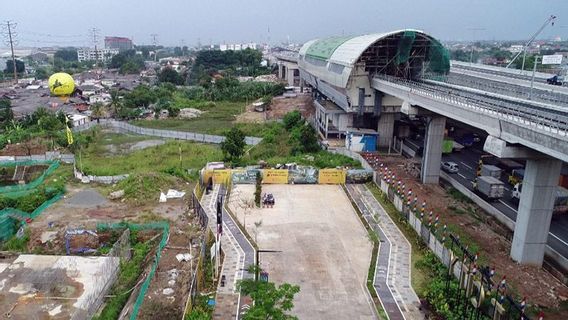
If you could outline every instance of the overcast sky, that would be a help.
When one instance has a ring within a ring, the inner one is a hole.
[[[21,46],[40,45],[88,45],[88,30],[94,27],[100,29],[100,38],[111,35],[131,37],[136,44],[151,44],[151,34],[157,34],[158,42],[163,45],[195,45],[199,41],[203,44],[215,43],[262,42],[280,43],[284,41],[301,42],[314,38],[343,34],[347,35],[389,31],[404,28],[421,29],[442,40],[500,39],[528,39],[544,22],[549,15],[554,14],[558,16],[555,26],[546,28],[540,38],[568,37],[568,0],[319,0],[150,0],[11,0],[9,5],[5,3],[0,13],[0,20],[10,20],[17,23],[18,38]]]

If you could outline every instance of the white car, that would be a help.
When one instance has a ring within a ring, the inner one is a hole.
[[[441,169],[449,173],[456,173],[459,171],[459,167],[457,163],[449,161],[445,161],[447,162],[442,162],[441,167]]]

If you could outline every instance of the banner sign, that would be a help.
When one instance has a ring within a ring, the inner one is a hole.
[[[346,180],[346,174],[344,170],[336,169],[321,169],[319,172],[319,176],[318,183],[321,184],[344,184]]]
[[[263,183],[268,184],[287,184],[288,182],[288,170],[286,169],[265,169],[263,172]]]

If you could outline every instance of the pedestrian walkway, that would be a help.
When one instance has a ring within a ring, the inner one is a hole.
[[[237,319],[238,312],[239,298],[236,288],[236,284],[237,280],[242,279],[244,260],[244,254],[227,226],[223,222],[223,232],[221,238],[221,249],[224,255],[223,263],[220,274],[221,280],[217,286],[216,304],[212,319]],[[217,230],[216,221],[216,205],[221,189],[219,185],[215,185],[210,193],[203,196],[202,202],[208,217],[208,225],[215,235]]]
[[[223,232],[221,238],[221,249],[224,254],[224,259],[220,275],[221,279],[218,286],[216,304],[213,319],[240,319],[242,315],[241,311],[247,311],[247,305],[251,303],[247,297],[241,297],[237,289],[237,280],[252,278],[254,275],[245,271],[249,266],[254,264],[254,249],[252,245],[241,231],[223,206],[223,212],[222,216],[223,224]],[[226,190],[224,186],[214,185],[213,190],[208,194],[204,195],[202,201],[204,209],[208,216],[208,226],[215,234],[217,229],[216,206],[217,200],[220,196],[225,197]]]
[[[407,319],[422,319],[425,317],[420,310],[420,301],[411,285],[411,245],[365,185],[359,184],[346,185],[348,192],[366,221],[379,236],[380,244],[373,285],[390,320]]]

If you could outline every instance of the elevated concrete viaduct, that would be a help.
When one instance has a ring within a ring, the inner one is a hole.
[[[394,122],[400,112],[412,117],[425,119],[426,128],[421,177],[423,183],[438,184],[446,118],[450,118],[485,131],[490,135],[483,149],[499,157],[527,159],[527,164],[511,253],[512,258],[521,263],[541,265],[550,224],[554,199],[552,193],[557,183],[562,161],[568,161],[568,113],[558,108],[551,108],[529,101],[523,101],[496,96],[431,81],[420,81],[426,73],[430,79],[449,74],[450,65],[447,52],[436,39],[420,31],[407,29],[387,33],[313,40],[306,43],[299,52],[297,59],[301,81],[312,88],[316,102],[316,127],[326,138],[331,134],[345,134],[359,130],[371,130],[378,136],[377,143],[378,147],[387,147],[392,143]]]

